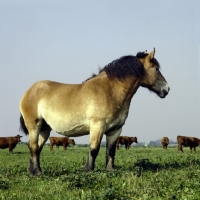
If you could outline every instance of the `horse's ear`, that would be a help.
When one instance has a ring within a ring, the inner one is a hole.
[[[150,60],[154,58],[155,52],[155,47],[151,53],[149,53],[149,58]]]

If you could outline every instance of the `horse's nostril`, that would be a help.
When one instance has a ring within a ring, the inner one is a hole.
[[[168,91],[164,90],[163,91],[164,95],[166,96],[167,95],[169,90]]]

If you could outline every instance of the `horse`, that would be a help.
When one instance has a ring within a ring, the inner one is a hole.
[[[106,171],[111,171],[115,169],[114,165],[114,161],[116,149],[116,141],[120,134],[128,116],[131,100],[137,89],[141,86],[146,88],[155,93],[161,98],[165,98],[170,89],[167,82],[160,71],[160,64],[154,57],[155,51],[155,47],[150,53],[144,52],[138,52],[136,56],[130,55],[124,56],[111,62],[101,69],[98,74],[94,74],[85,81],[79,84],[69,84],[46,80],[39,81],[35,83],[25,92],[20,101],[20,127],[23,132],[29,135],[30,164],[28,169],[31,175],[40,175],[42,172],[40,165],[40,154],[44,144],[49,137],[52,130],[62,135],[70,137],[76,137],[90,134],[90,147],[87,160],[84,169],[86,171],[93,171],[95,167],[95,160],[99,151],[102,138],[105,133],[106,137]]]

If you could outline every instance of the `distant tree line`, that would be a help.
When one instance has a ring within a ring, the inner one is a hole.
[[[159,140],[151,141],[149,142],[148,146],[161,146],[161,139],[157,139]],[[172,141],[174,140],[169,140],[169,145],[177,144],[177,142]]]

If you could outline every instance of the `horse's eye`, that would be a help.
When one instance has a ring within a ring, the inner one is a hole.
[[[157,67],[155,68],[156,72],[159,72],[159,68]]]

